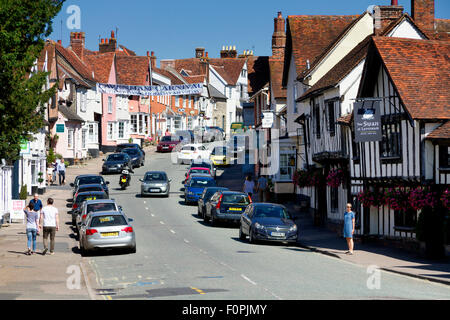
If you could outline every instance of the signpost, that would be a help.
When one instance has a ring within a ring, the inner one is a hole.
[[[364,100],[358,101],[354,103],[354,120],[355,138],[355,142],[360,142],[381,141],[382,139],[381,123],[380,108],[380,100]]]
[[[25,200],[11,200],[11,209],[9,222],[11,223],[13,219],[14,220],[20,220],[24,221],[25,215],[24,217],[24,212],[23,210],[26,204]]]

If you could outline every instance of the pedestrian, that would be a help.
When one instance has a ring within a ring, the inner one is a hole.
[[[33,199],[30,200],[29,205],[33,205],[33,210],[40,213],[43,207],[42,201],[38,198],[40,196],[36,193],[35,192]]]
[[[55,240],[56,231],[59,231],[59,216],[58,209],[53,205],[54,201],[52,198],[48,198],[47,202],[47,206],[43,207],[40,219],[40,228],[43,227],[43,239],[44,249],[42,253],[44,256],[48,250],[48,238],[50,235],[50,254],[52,255],[54,254]]]
[[[57,166],[57,164],[56,159],[52,164],[53,171],[52,172],[52,184],[56,183]]]
[[[352,210],[352,206],[349,202],[346,207],[346,211],[344,214],[344,222],[343,235],[347,242],[348,248],[349,250],[345,253],[352,255],[353,253],[354,244],[353,240],[353,236],[355,229],[355,214]]]
[[[258,193],[258,200],[261,202],[266,202],[267,200],[267,190],[268,182],[265,176],[260,174],[259,178],[257,182],[257,186],[256,189]]]
[[[65,183],[65,174],[66,168],[64,160],[64,158],[61,158],[61,159],[57,166],[57,169],[59,177],[59,183],[60,185],[64,185]]]
[[[51,185],[53,180],[53,168],[52,164],[49,164],[48,162],[47,167],[47,179],[48,185]]]
[[[251,198],[252,196],[255,188],[255,184],[254,181],[252,179],[251,175],[248,175],[246,178],[246,179],[243,186],[243,192],[247,193]]]
[[[27,250],[26,255],[36,254],[36,238],[39,228],[39,214],[38,212],[34,210],[34,205],[30,203],[29,204],[24,210],[27,222],[26,226],[27,242]]]

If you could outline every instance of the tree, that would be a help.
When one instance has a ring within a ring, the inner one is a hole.
[[[56,93],[55,88],[44,90],[48,73],[42,72],[31,72],[45,44],[44,39],[52,33],[52,20],[61,9],[64,0],[0,0],[0,131],[0,158],[4,158],[10,163],[19,158],[21,140],[32,140],[32,134],[37,132],[44,127],[44,119],[45,105]]]

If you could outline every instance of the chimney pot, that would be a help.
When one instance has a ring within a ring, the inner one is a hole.
[[[282,14],[281,11],[278,11],[278,18],[282,18]],[[394,1],[396,0],[392,0]]]
[[[151,56],[149,55],[149,51],[147,51],[146,55],[147,53],[147,57]]]
[[[58,42],[57,40],[58,44],[62,45],[62,40],[58,40]]]
[[[391,0],[391,5],[394,6],[398,6],[398,0]]]
[[[115,38],[115,34],[114,31],[111,31],[111,38],[114,39]]]
[[[151,51],[151,55],[153,58],[154,55],[154,51]]]

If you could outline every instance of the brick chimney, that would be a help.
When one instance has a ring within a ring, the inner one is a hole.
[[[435,19],[435,7],[434,0],[411,0],[411,15],[416,25],[425,33],[430,36],[434,33],[435,29],[434,25]]]
[[[272,38],[272,57],[276,59],[284,59],[284,53],[286,40],[285,25],[285,20],[282,16],[281,12],[278,12],[278,14],[276,18],[274,18],[274,32]]]
[[[223,58],[237,58],[237,51],[235,46],[223,46],[221,51],[220,52],[220,57]]]
[[[85,33],[83,32],[71,32],[70,37],[70,45],[72,49],[77,55],[80,59],[83,59],[84,54],[85,42]]]
[[[152,70],[154,68],[156,68],[156,63],[157,57],[155,56],[153,51],[152,50],[150,57],[149,55],[150,59],[151,66]]]
[[[196,58],[200,58],[204,57],[205,52],[205,48],[199,47],[195,49],[195,56]]]
[[[107,39],[101,39],[101,41],[99,44],[99,52],[102,53],[111,52],[115,52],[117,47],[117,41],[115,37],[114,31],[111,31],[111,35],[110,39],[106,38]]]
[[[403,13],[403,6],[399,6],[397,0],[391,0],[391,6],[374,6],[374,31],[375,35],[379,35],[386,27],[394,21],[401,17]]]

